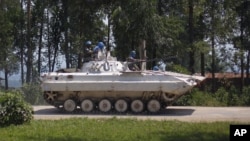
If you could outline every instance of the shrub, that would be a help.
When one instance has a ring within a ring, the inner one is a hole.
[[[174,105],[187,106],[221,106],[224,105],[217,100],[210,94],[199,90],[197,89],[193,89],[189,94],[185,95],[179,99],[178,99]]]
[[[243,90],[243,94],[242,92],[241,98],[244,103],[245,106],[250,106],[250,87],[244,87]]]
[[[40,90],[40,85],[38,84],[24,84],[22,88],[21,89],[22,92],[24,96],[25,101],[26,101],[31,104],[34,105],[41,105],[45,104],[45,102],[43,98],[41,88]]]
[[[192,99],[192,95],[189,93],[185,95],[184,95],[178,99],[176,99],[178,100],[174,102],[173,105],[176,106],[191,106],[191,100],[189,99]]]
[[[190,72],[184,67],[180,65],[175,65],[173,64],[171,65],[167,68],[171,71],[185,74],[190,74]]]
[[[176,101],[173,105],[186,106],[249,106],[250,104],[250,87],[244,87],[242,92],[238,89],[233,86],[229,87],[231,88],[225,87],[221,87],[214,93],[212,93],[208,91],[201,91],[197,89],[193,89],[189,94],[185,95]]]
[[[216,91],[214,95],[215,99],[219,101],[221,103],[222,103],[223,106],[227,106],[228,104],[229,94],[224,87],[219,88],[217,91]]]
[[[12,124],[16,125],[25,123],[26,122],[30,122],[33,118],[33,114],[32,116],[33,111],[32,107],[27,103],[24,100],[21,93],[19,92],[9,92],[3,93],[5,92],[0,92],[0,125],[3,126],[7,126]]]

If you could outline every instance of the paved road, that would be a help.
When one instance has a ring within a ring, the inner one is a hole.
[[[144,113],[137,115],[133,115],[129,113],[125,114],[119,114],[117,113],[113,114],[97,113],[85,114],[80,112],[71,114],[67,113],[65,113],[51,106],[34,106],[34,118],[38,120],[48,119],[51,120],[55,120],[67,118],[74,118],[72,117],[79,118],[114,118],[112,117],[121,118],[134,118],[142,120],[174,120],[194,122],[209,122],[220,121],[245,122],[250,123],[250,107],[206,107],[176,106],[171,106],[159,113],[154,115],[153,114],[149,115],[145,113]]]

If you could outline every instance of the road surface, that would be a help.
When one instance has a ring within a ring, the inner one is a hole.
[[[207,122],[222,121],[243,122],[250,123],[250,107],[203,107],[181,106],[172,106],[168,107],[161,112],[157,114],[148,114],[144,113],[136,115],[129,113],[124,114],[114,113],[107,114],[105,113],[99,113],[95,112],[93,113],[85,114],[81,112],[71,113],[65,113],[60,110],[55,108],[51,106],[33,106],[34,112],[34,119],[39,120],[55,120],[69,118],[112,118],[116,117],[117,118],[132,118],[142,120],[173,120],[193,122]]]

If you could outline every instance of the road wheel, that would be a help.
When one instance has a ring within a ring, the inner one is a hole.
[[[76,108],[76,102],[74,100],[70,99],[69,99],[65,101],[63,105],[64,110],[68,112],[73,112]]]
[[[160,110],[161,106],[160,102],[157,100],[154,99],[150,100],[147,104],[147,108],[149,112],[154,113],[158,112]]]
[[[141,100],[133,100],[131,104],[131,109],[134,113],[138,113],[142,112],[144,108],[144,104],[143,103]]]
[[[128,107],[128,105],[127,101],[123,99],[120,99],[116,101],[115,104],[115,110],[118,112],[123,112],[127,111]]]
[[[86,99],[82,101],[81,104],[81,108],[83,112],[89,112],[93,111],[94,107],[94,105],[93,101],[89,99]]]
[[[108,99],[104,99],[100,101],[98,105],[100,111],[102,112],[106,112],[110,111],[112,107],[111,103]]]
[[[44,95],[44,99],[49,103],[53,103],[55,100],[57,96],[57,93],[53,92],[52,93],[48,92],[45,92]]]
[[[172,94],[164,93],[162,95],[163,99],[167,102],[170,102],[174,100],[175,98],[176,100],[176,95]]]

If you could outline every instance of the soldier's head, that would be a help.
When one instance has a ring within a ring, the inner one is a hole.
[[[89,47],[90,46],[92,45],[91,41],[88,41],[84,44]]]
[[[136,55],[136,51],[134,50],[133,49],[130,53],[130,57],[136,58],[135,57]]]

